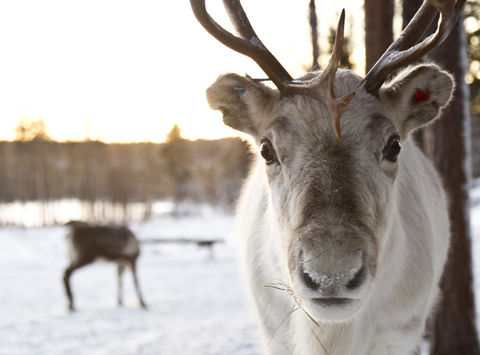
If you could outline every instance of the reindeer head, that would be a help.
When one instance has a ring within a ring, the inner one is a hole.
[[[374,284],[391,216],[395,208],[394,194],[396,178],[407,161],[402,160],[401,143],[407,139],[411,131],[434,120],[450,99],[454,85],[452,77],[431,63],[407,67],[447,37],[463,5],[464,0],[426,1],[405,31],[363,79],[349,71],[337,70],[343,36],[344,12],[340,18],[333,54],[326,69],[319,73],[310,73],[298,80],[293,80],[264,46],[254,32],[238,0],[223,0],[241,39],[232,35],[221,28],[207,15],[203,1],[191,0],[195,14],[204,27],[224,44],[253,58],[277,86],[278,90],[272,89],[253,79],[232,74],[223,75],[206,91],[210,107],[222,111],[225,124],[250,135],[264,164],[268,203],[266,207],[282,255],[277,256],[284,265],[294,294],[314,317],[324,320],[344,320],[350,317],[368,301],[368,294]],[[438,8],[441,14],[438,31],[416,46]],[[392,81],[385,82],[390,73],[401,69]]]

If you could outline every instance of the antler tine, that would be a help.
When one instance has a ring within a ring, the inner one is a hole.
[[[335,75],[339,65],[342,51],[345,17],[345,13],[343,9],[338,25],[333,52],[327,67],[319,76],[309,81],[294,81],[288,73],[268,50],[260,40],[253,29],[241,5],[239,0],[223,0],[224,5],[235,29],[241,37],[234,36],[223,28],[211,18],[206,9],[205,0],[190,0],[192,9],[196,18],[209,33],[226,46],[251,58],[257,63],[274,83],[283,95],[302,95],[311,97],[325,104],[331,117],[337,138],[341,140],[340,118],[355,94],[354,92],[339,98],[334,97],[334,87]]]
[[[319,77],[315,79],[313,85],[315,85],[315,81],[319,82],[325,79],[328,79],[329,87],[329,97],[334,98],[334,93],[333,91],[335,74],[338,68],[340,63],[343,45],[344,33],[345,10],[343,8],[342,11],[337,28],[333,49],[328,65]]]
[[[211,18],[206,9],[205,0],[190,0],[192,9],[196,18],[210,34],[226,46],[251,58],[257,63],[278,88],[280,92],[285,93],[289,84],[293,80],[289,74],[268,49],[263,44],[254,31],[241,5],[239,0],[224,0],[224,5],[236,30],[242,38],[233,35],[227,31]]]
[[[396,70],[418,60],[445,40],[453,29],[459,15],[462,10],[466,0],[425,0],[421,7],[399,37],[386,51],[370,70],[364,80],[365,89],[370,93],[375,95],[390,74]],[[421,39],[435,17],[436,11],[440,12],[440,17],[438,23],[436,32],[417,44],[417,42]]]
[[[336,99],[334,93],[334,87],[335,75],[340,63],[343,45],[345,14],[345,10],[343,9],[338,23],[333,50],[328,64],[324,71],[317,77],[307,82],[301,82],[293,81],[289,88],[289,94],[299,94],[311,97],[325,103],[331,117],[337,139],[341,140],[340,118],[355,95],[355,91]]]
[[[337,139],[341,140],[340,118],[355,95],[355,91],[347,95],[335,99],[334,90],[334,85],[335,75],[340,63],[343,45],[344,33],[345,11],[343,8],[342,11],[337,28],[336,36],[332,53],[328,64],[318,81],[322,80],[323,73],[328,81],[328,88],[326,102],[332,121]]]
[[[223,0],[224,7],[226,8],[229,17],[237,32],[244,38],[250,39],[249,38],[258,37],[253,29],[243,8],[238,0]]]

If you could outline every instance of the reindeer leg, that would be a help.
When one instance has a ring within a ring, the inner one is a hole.
[[[68,300],[68,308],[71,312],[75,310],[73,298],[73,294],[71,290],[70,283],[70,278],[73,272],[78,269],[90,263],[90,261],[87,262],[77,263],[70,264],[66,269],[65,269],[63,277],[63,281],[66,293]]]
[[[117,268],[118,274],[118,290],[117,296],[118,306],[122,306],[123,302],[122,296],[123,292],[123,287],[122,276],[125,269],[125,264],[121,262],[120,261],[117,265],[118,269]]]
[[[73,297],[70,285],[70,277],[74,270],[71,265],[65,269],[63,277],[63,281],[66,293],[68,300],[68,308],[70,311],[74,311],[73,298]]]
[[[141,307],[143,308],[147,308],[147,307],[143,299],[139,284],[136,271],[136,259],[135,259],[131,261],[131,264],[130,264],[134,282],[135,287],[138,299]]]

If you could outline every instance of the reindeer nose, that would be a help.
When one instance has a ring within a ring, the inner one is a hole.
[[[327,262],[331,260],[318,260],[314,263],[310,262],[305,262],[300,272],[300,276],[305,286],[313,290],[318,291],[325,295],[332,295],[343,289],[352,291],[360,287],[366,279],[366,270],[363,262],[362,253],[360,252],[342,262],[332,265]]]

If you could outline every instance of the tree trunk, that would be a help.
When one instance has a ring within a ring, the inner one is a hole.
[[[393,41],[393,25],[392,27],[394,8],[394,0],[365,0],[364,4],[365,10],[365,22],[366,26],[365,30],[366,54],[366,72],[370,69]]]
[[[402,28],[405,28],[415,14],[423,3],[423,0],[403,0],[402,7]]]
[[[318,37],[317,18],[315,0],[310,0],[309,7],[309,20],[311,32],[312,50],[312,70],[319,70],[319,63],[318,61],[320,53],[319,50]]]
[[[472,285],[472,272],[469,221],[469,200],[468,189],[471,172],[470,157],[469,92],[464,79],[466,68],[466,57],[465,36],[463,26],[463,18],[459,18],[455,29],[447,40],[437,49],[433,51],[430,56],[433,60],[454,75],[457,86],[453,102],[443,111],[441,117],[430,127],[422,130],[416,135],[417,141],[429,158],[433,161],[441,175],[448,196],[452,238],[449,256],[441,283],[442,297],[436,316],[432,321],[432,327],[430,337],[430,351],[431,355],[462,354],[480,354],[475,321],[475,309]],[[403,28],[407,24],[422,4],[423,0],[403,0]],[[435,20],[429,33],[434,31]]]
[[[447,40],[431,54],[432,59],[445,69],[454,75],[457,85],[453,101],[442,113],[440,119],[424,131],[423,138],[425,152],[434,162],[442,178],[448,196],[452,238],[449,256],[441,283],[442,297],[433,328],[433,339],[431,339],[431,354],[439,355],[456,354],[480,354],[475,321],[475,308],[472,281],[471,245],[469,218],[469,183],[471,174],[470,141],[469,90],[464,80],[466,69],[466,41],[463,26],[463,16],[460,16],[455,29]]]

